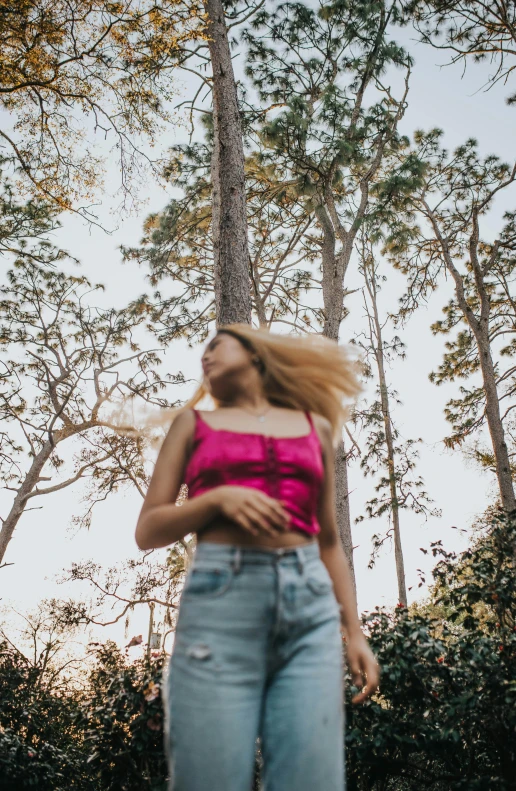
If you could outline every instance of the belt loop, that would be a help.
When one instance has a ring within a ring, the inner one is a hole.
[[[237,546],[238,547],[234,547],[233,557],[231,562],[233,569],[234,573],[237,574],[240,572],[241,564],[242,553],[241,552],[241,548]]]
[[[296,552],[298,563],[298,569],[300,574],[303,574],[304,568],[304,553],[302,547],[296,547]]]

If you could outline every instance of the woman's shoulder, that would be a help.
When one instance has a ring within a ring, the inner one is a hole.
[[[327,436],[331,437],[333,431],[331,423],[326,417],[319,413],[311,410],[306,410],[300,409],[296,410],[288,407],[284,407],[285,416],[287,416],[289,412],[294,411],[308,416],[318,433],[323,436]]]
[[[184,408],[179,410],[177,414],[173,419],[172,426],[176,426],[176,428],[184,428],[193,427],[196,419],[196,415],[197,409],[191,408]]]
[[[324,458],[333,446],[333,427],[329,420],[324,416],[316,412],[310,412],[310,413],[316,433],[317,432],[323,452]]]
[[[167,433],[165,440],[165,444],[176,442],[181,439],[189,443],[195,430],[196,417],[194,409],[191,408],[182,409],[174,416]]]
[[[326,417],[319,413],[310,410],[310,414],[316,428],[326,434],[332,434],[332,425]]]

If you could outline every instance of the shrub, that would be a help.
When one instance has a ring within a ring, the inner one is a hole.
[[[0,646],[0,784],[2,791],[73,791],[84,788],[83,766],[85,761],[80,735],[76,731],[73,720],[78,708],[77,694],[57,692],[50,687],[41,667],[35,667],[19,652],[5,641],[1,641]]]
[[[377,610],[364,618],[372,646],[382,666],[381,693],[360,709],[347,708],[348,791],[401,791],[424,788],[433,791],[512,791],[516,788],[516,584],[515,576],[516,514],[495,513],[473,546],[459,555],[445,552],[439,542],[433,545],[433,553],[440,560],[434,571],[436,582],[428,606],[418,613],[399,607],[392,613]]]

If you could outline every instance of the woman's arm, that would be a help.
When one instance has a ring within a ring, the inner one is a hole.
[[[335,511],[335,484],[334,453],[331,423],[319,415],[313,415],[322,445],[325,470],[325,476],[319,502],[318,517],[321,530],[318,536],[321,557],[327,568],[333,582],[335,594],[341,610],[341,620],[346,640],[348,661],[354,685],[358,687],[363,687],[362,691],[353,698],[354,703],[362,702],[377,690],[379,679],[379,666],[367,643],[361,628],[357,613],[357,604],[349,565],[338,534]]]
[[[135,539],[140,550],[165,547],[202,528],[218,514],[218,499],[211,491],[187,501],[179,507],[175,504],[183,478],[184,469],[187,462],[195,423],[193,411],[189,410],[179,414],[172,424],[160,450],[144,502],[139,517],[135,533]]]

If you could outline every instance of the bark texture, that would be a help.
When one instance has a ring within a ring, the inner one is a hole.
[[[353,551],[353,547],[349,501],[349,489],[348,476],[347,453],[344,441],[340,440],[335,453],[335,500],[337,524],[340,539],[350,567],[354,589],[356,595],[356,583],[354,570]]]
[[[251,323],[251,300],[246,208],[244,158],[242,133],[235,78],[233,69],[222,0],[204,0],[208,19],[208,31],[213,80],[213,111],[214,145],[212,164],[214,273],[217,325],[239,322]]]
[[[40,480],[40,475],[45,464],[51,456],[53,448],[48,439],[44,444],[39,452],[34,459],[31,467],[17,493],[9,513],[3,522],[0,532],[0,563],[2,563],[4,557],[9,543],[13,535],[15,529],[26,507],[28,499]]]
[[[323,232],[322,259],[322,288],[325,317],[323,335],[338,342],[340,327],[343,315],[344,287],[345,275],[348,267],[352,249],[352,242],[346,244],[340,254],[336,254],[336,236],[333,224],[325,205],[321,204],[316,208],[315,213]],[[344,441],[340,440],[335,453],[335,498],[337,525],[341,542],[349,564],[354,587],[356,592],[356,584],[353,557],[353,544],[351,526],[347,461],[347,454]]]
[[[502,419],[500,413],[500,404],[496,384],[496,376],[489,341],[485,336],[486,332],[480,332],[476,336],[479,352],[482,375],[486,400],[486,417],[490,434],[495,458],[496,472],[502,504],[505,510],[510,511],[516,509],[516,504],[509,456]]]

